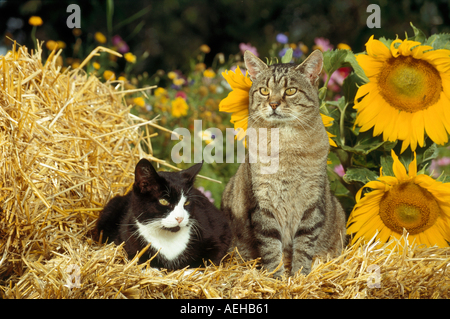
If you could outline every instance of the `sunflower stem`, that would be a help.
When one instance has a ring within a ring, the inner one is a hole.
[[[346,103],[340,115],[340,121],[339,125],[340,129],[340,139],[341,145],[345,145],[345,140],[344,123],[346,109],[349,103]]]

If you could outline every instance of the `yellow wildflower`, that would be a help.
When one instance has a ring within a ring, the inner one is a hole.
[[[96,70],[100,69],[101,66],[100,63],[96,62],[93,62],[93,66]]]
[[[176,99],[171,102],[172,108],[172,116],[177,117],[186,116],[188,111],[189,107],[186,102],[182,97],[177,97]]]
[[[74,28],[72,31],[73,35],[77,37],[79,37],[82,33],[81,29],[77,28]]]
[[[95,40],[101,44],[107,43],[106,42],[107,40],[104,34],[100,32],[96,32],[94,35]]]
[[[160,97],[166,95],[167,95],[167,91],[163,88],[162,87],[158,87],[155,91],[154,93],[155,97]]]
[[[339,43],[337,46],[338,49],[345,50],[351,50],[351,47],[348,45],[344,43]]]
[[[211,49],[210,48],[208,45],[204,44],[200,46],[200,50],[205,53],[209,53]]]
[[[107,70],[105,71],[104,71],[103,75],[104,79],[108,81],[108,80],[112,81],[116,79],[114,72],[110,71],[111,70]]]
[[[135,63],[136,61],[136,56],[130,52],[126,53],[124,56],[125,60],[131,63]]]
[[[177,86],[181,86],[181,85],[185,84],[185,80],[182,78],[178,78],[173,80],[173,84]]]
[[[209,78],[214,78],[216,74],[215,73],[211,68],[209,68],[203,72],[203,76]]]
[[[206,65],[203,63],[199,63],[195,65],[195,71],[203,72],[206,68]]]
[[[156,89],[154,93],[155,96],[160,103],[165,104],[168,102],[169,98],[167,91],[164,88],[160,87]]]
[[[59,48],[63,49],[66,48],[66,43],[63,41],[57,41],[58,47]]]
[[[141,97],[137,97],[133,99],[133,103],[138,106],[140,107],[144,107],[145,105],[145,100]]]
[[[37,16],[33,16],[29,19],[28,23],[33,26],[39,26],[43,24],[43,21],[41,17]]]
[[[172,71],[167,74],[167,75],[169,79],[173,80],[177,78],[177,73]]]
[[[57,49],[58,47],[58,43],[56,41],[50,40],[46,42],[46,45],[47,49],[52,51]]]

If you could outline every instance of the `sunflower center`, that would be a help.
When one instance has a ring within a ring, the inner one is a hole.
[[[390,105],[401,111],[413,113],[425,109],[439,101],[440,95],[442,91],[442,82],[438,70],[426,61],[417,59],[410,56],[400,56],[396,58],[391,58],[387,60],[385,65],[379,74],[378,79],[378,83],[381,95]]]
[[[425,189],[412,182],[408,181],[393,186],[382,198],[380,204],[380,217],[385,225],[393,231],[402,234],[404,228],[412,235],[422,232],[434,225],[440,213],[440,208],[433,195]]]

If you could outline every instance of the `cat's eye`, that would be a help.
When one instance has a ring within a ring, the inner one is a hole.
[[[169,204],[169,202],[165,199],[159,199],[160,204],[165,205],[163,206],[168,206]]]
[[[286,88],[285,94],[289,96],[294,95],[297,91],[297,89],[295,88],[288,88],[287,90]]]
[[[184,204],[184,206],[186,206],[190,204],[190,201],[186,201]]]
[[[268,88],[264,87],[260,88],[260,93],[263,95],[269,95],[270,92]]]

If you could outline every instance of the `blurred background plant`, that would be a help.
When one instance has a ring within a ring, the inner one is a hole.
[[[439,32],[450,32],[450,4],[446,1],[365,1],[343,0],[337,1],[315,0],[295,0],[288,3],[272,0],[238,2],[226,0],[209,1],[203,0],[136,1],[112,0],[83,1],[79,0],[61,1],[33,0],[20,1],[0,1],[0,32],[3,36],[0,45],[0,55],[5,55],[14,41],[33,49],[36,40],[43,41],[47,56],[54,50],[64,49],[57,60],[62,69],[77,68],[85,57],[97,46],[105,46],[123,54],[122,59],[104,52],[92,59],[83,69],[105,81],[123,81],[126,90],[158,85],[157,89],[129,95],[125,102],[134,114],[150,119],[159,116],[160,124],[170,129],[185,127],[194,133],[194,120],[202,119],[204,129],[215,127],[223,131],[225,144],[225,129],[231,127],[229,114],[218,111],[218,104],[230,91],[230,87],[220,74],[226,70],[234,70],[237,66],[244,68],[242,53],[248,49],[267,62],[276,63],[292,48],[292,62],[299,63],[314,49],[331,52],[332,49],[344,49],[362,52],[365,44],[371,35],[393,39],[410,29],[410,21],[427,35]],[[323,75],[321,87],[326,84],[327,90],[322,90],[322,97],[337,122],[339,113],[335,112],[345,93],[342,88],[347,77],[352,76],[352,67],[347,64]],[[220,205],[222,191],[229,178],[234,174],[239,163],[214,163],[204,165],[201,174],[220,180],[222,184],[199,179],[198,183],[216,205]],[[349,188],[344,186],[343,177],[347,168],[338,149],[330,155],[330,176],[333,186],[349,212],[354,204],[354,192],[364,184],[360,182]],[[171,161],[171,148],[178,142],[170,140],[170,135],[159,131],[152,148],[157,157]],[[381,9],[381,29],[369,29],[366,25],[367,5],[377,3]],[[450,167],[450,149],[438,148],[442,155],[432,161],[429,167],[437,175]],[[65,23],[69,15],[66,11],[68,4],[79,4],[81,11],[81,28],[69,29]],[[218,142],[209,134],[202,132],[203,146]],[[373,161],[359,156],[360,165]],[[193,164],[180,163],[177,167],[184,168]],[[378,164],[367,168],[375,172]],[[333,125],[332,132],[337,134],[337,125]]]

